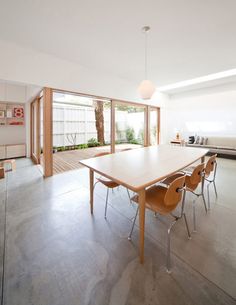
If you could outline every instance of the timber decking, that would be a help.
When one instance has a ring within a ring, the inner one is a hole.
[[[109,152],[110,150],[110,146],[98,146],[100,147],[95,147],[83,149],[75,150],[70,150],[62,152],[58,152],[53,154],[53,174],[56,174],[64,172],[71,170],[73,170],[84,167],[79,163],[80,160],[87,159],[92,157],[96,154],[102,152]],[[124,149],[130,148],[132,149],[141,147],[141,145],[131,144],[118,144],[120,145],[116,145],[116,151],[118,152]]]

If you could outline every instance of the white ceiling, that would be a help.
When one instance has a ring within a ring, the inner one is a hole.
[[[143,25],[151,25],[151,31],[149,35],[149,78],[153,80],[157,87],[213,73],[236,68],[236,20],[235,16],[236,8],[236,0],[148,0],[144,1],[134,0],[83,0],[0,0],[0,39],[5,40],[56,56],[82,65],[136,82],[140,81],[144,75],[144,37],[140,30]]]

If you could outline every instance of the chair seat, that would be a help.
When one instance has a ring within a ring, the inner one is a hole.
[[[97,180],[107,187],[110,188],[114,188],[119,186],[119,184],[111,180],[103,178],[97,178]]]
[[[153,211],[163,215],[170,213],[173,209],[173,206],[170,205],[168,206],[165,205],[164,200],[167,190],[167,188],[159,185],[155,185],[146,190],[146,207]],[[138,204],[139,195],[135,195],[135,196],[130,199]]]

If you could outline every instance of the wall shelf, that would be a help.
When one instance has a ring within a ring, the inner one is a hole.
[[[24,126],[25,124],[25,111],[24,104],[22,103],[14,103],[0,102],[0,127],[7,126]]]

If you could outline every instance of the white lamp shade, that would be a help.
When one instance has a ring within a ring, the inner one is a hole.
[[[150,99],[155,91],[156,88],[155,87],[153,83],[149,80],[143,80],[140,84],[138,88],[139,95],[143,98],[141,99]]]

